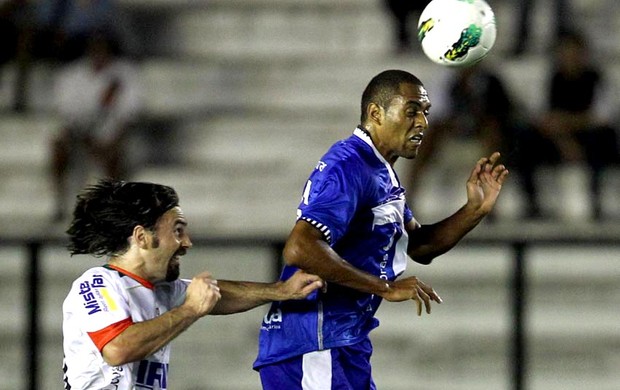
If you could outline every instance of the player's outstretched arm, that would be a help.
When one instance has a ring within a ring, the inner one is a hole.
[[[340,257],[326,242],[322,233],[312,225],[302,220],[298,220],[293,228],[287,240],[284,250],[284,260],[287,265],[296,267],[312,274],[317,275],[328,283],[336,283],[360,291],[380,295],[387,292],[388,286],[386,281],[356,268]]]
[[[396,302],[415,300],[419,316],[422,312],[422,305],[424,305],[428,314],[431,310],[431,300],[441,304],[441,299],[431,286],[426,284],[414,276],[409,277],[394,281],[388,281],[358,269],[340,257],[325,241],[321,232],[307,222],[300,220],[295,225],[287,241],[284,251],[284,258],[286,263],[317,275],[328,283],[334,283],[360,291],[377,295],[389,301]]]
[[[221,292],[222,298],[209,314],[221,315],[237,313],[249,310],[261,305],[275,301],[280,301],[305,298],[311,293],[324,285],[320,277],[299,270],[284,282],[280,281],[273,283],[267,283],[240,281],[233,281],[219,280],[218,283]]]
[[[481,158],[474,167],[467,182],[467,203],[451,216],[437,223],[428,225],[419,225],[413,221],[407,228],[409,233],[408,255],[415,261],[424,264],[428,264],[436,257],[451,249],[489,213],[491,212],[495,205],[503,184],[508,176],[508,171],[504,165],[498,163],[500,154],[496,152],[489,157]]]
[[[284,251],[284,259],[288,265],[294,266],[321,277],[328,283],[333,283],[348,287],[359,291],[378,295],[389,301],[397,302],[409,300],[415,300],[418,306],[418,312],[421,313],[422,304],[426,305],[426,310],[429,314],[431,300],[440,303],[441,299],[432,288],[415,277],[410,277],[395,281],[388,281],[358,269],[340,257],[325,241],[321,232],[307,222],[300,220],[295,225],[287,241]]]

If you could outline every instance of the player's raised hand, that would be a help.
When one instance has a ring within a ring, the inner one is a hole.
[[[287,299],[303,299],[318,288],[324,287],[325,283],[321,278],[315,275],[307,273],[302,270],[298,270],[288,279],[282,283],[282,289],[286,300]]]
[[[210,272],[203,272],[193,277],[187,288],[186,297],[184,304],[195,312],[195,313],[199,318],[209,313],[221,298],[220,289],[217,284],[217,280],[212,279]]]
[[[388,293],[383,294],[383,298],[389,301],[395,302],[399,302],[407,300],[414,300],[416,303],[418,316],[422,315],[422,304],[424,304],[427,313],[431,314],[431,301],[435,301],[437,303],[442,303],[442,299],[438,295],[431,286],[423,282],[415,276],[411,276],[390,283]]]
[[[498,163],[500,156],[500,152],[495,152],[489,157],[481,158],[476,164],[467,182],[467,192],[468,206],[481,213],[488,214],[493,208],[496,202],[504,182],[509,172],[504,165]]]

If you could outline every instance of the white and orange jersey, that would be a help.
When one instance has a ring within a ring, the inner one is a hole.
[[[101,351],[106,344],[134,323],[150,320],[181,304],[184,300],[187,284],[179,280],[169,283],[159,283],[155,285],[137,276],[110,265],[106,265],[89,269],[74,281],[70,291],[63,304],[64,389],[136,390],[140,389],[167,390],[167,379],[170,351],[169,344],[143,360],[115,367],[108,365],[103,359]]]

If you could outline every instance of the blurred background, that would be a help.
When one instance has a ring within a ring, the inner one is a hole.
[[[0,87],[0,256],[4,265],[0,280],[0,377],[0,389],[57,389],[62,387],[61,305],[73,279],[86,269],[105,261],[81,256],[70,258],[64,248],[64,235],[77,189],[103,175],[158,182],[176,187],[196,246],[182,259],[185,278],[207,268],[219,279],[274,281],[279,268],[279,248],[293,224],[303,184],[325,150],[337,140],[348,136],[358,123],[361,94],[368,81],[383,69],[401,68],[421,77],[432,100],[429,135],[419,160],[397,162],[397,171],[408,190],[414,215],[423,223],[432,223],[454,212],[465,200],[465,180],[478,157],[500,149],[511,172],[494,213],[455,249],[427,267],[411,265],[408,271],[431,283],[445,301],[430,316],[416,317],[414,303],[384,304],[378,314],[382,324],[374,333],[374,379],[383,390],[425,389],[448,390],[485,389],[620,389],[620,311],[620,173],[617,149],[620,123],[620,4],[615,0],[491,0],[499,29],[494,49],[482,63],[468,71],[438,67],[423,56],[416,39],[417,15],[427,1],[337,0],[1,0],[0,5],[1,50]],[[248,390],[260,388],[258,375],[250,369],[256,353],[258,331],[265,307],[247,313],[203,319],[174,341],[169,382],[174,389]]]

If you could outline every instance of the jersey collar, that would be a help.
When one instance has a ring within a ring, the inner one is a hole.
[[[383,157],[375,146],[369,134],[359,126],[354,129],[353,134],[370,146],[373,151],[375,155],[380,161],[387,169],[389,173],[392,185],[397,186],[401,186],[391,164]]]
[[[105,267],[104,268],[112,269],[117,271],[124,276],[127,276],[136,281],[145,287],[150,289],[153,290],[154,288],[154,284],[141,277],[138,276],[117,266],[111,264],[107,264],[103,266]]]

